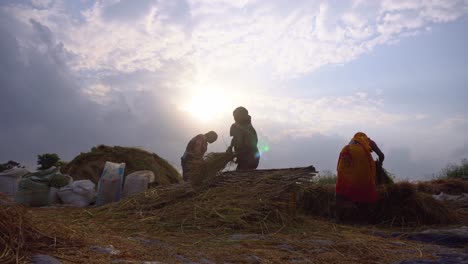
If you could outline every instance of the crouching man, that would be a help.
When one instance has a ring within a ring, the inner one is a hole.
[[[216,132],[212,131],[205,134],[200,134],[191,139],[186,148],[185,152],[181,158],[181,162],[183,173],[183,178],[185,182],[189,180],[187,176],[190,169],[190,164],[195,161],[202,160],[207,150],[208,143],[212,143],[216,141],[218,136]]]

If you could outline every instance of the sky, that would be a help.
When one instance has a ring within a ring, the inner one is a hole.
[[[230,142],[229,127],[233,123],[232,110],[241,105],[248,109],[259,136],[259,146],[262,151],[260,169],[314,165],[320,171],[335,171],[338,155],[356,131],[362,131],[375,141],[386,155],[384,166],[399,179],[420,180],[434,178],[447,163],[468,158],[468,110],[466,106],[468,95],[468,0],[359,0],[337,1],[183,0],[164,1],[148,0],[67,1],[63,0],[1,0],[0,5],[0,112],[2,116],[0,135],[0,162],[15,160],[34,168],[38,153],[57,153],[66,161],[98,144],[140,147],[158,154],[180,170],[180,157],[192,136],[215,129],[219,136],[219,140],[209,146],[209,151],[224,151]]]

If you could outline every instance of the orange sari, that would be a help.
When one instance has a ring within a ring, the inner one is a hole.
[[[354,144],[349,144],[342,149],[339,157],[337,169],[338,175],[337,174],[336,194],[354,202],[369,203],[375,203],[378,198],[376,187],[376,171],[375,162],[372,157],[371,152],[370,140],[364,133],[360,132],[353,137]]]

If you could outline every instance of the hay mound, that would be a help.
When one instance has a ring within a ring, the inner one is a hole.
[[[468,193],[468,181],[461,179],[441,179],[439,180],[435,180],[427,182],[418,182],[416,186],[419,191],[431,194],[438,194],[442,192],[452,195],[459,195],[464,193]]]
[[[11,202],[6,196],[0,195],[0,253],[0,263],[16,263],[25,262],[25,260],[30,253],[45,252],[52,250],[62,245],[62,241],[57,241],[56,238],[45,234],[32,225],[31,219],[25,208]]]
[[[436,200],[432,196],[417,191],[415,185],[407,182],[403,182],[392,185],[383,186],[379,188],[379,194],[380,198],[378,202],[375,206],[363,206],[341,209],[343,220],[356,223],[366,223],[387,225],[416,226],[426,224],[448,224],[456,221],[454,213],[447,208],[444,204]],[[315,186],[308,186],[301,191],[300,201],[301,207],[307,213],[327,217],[334,217],[335,209],[335,192],[334,185],[327,185],[323,186],[317,185]]]
[[[182,229],[211,230],[215,229],[221,232],[228,230],[244,230],[260,233],[269,233],[277,231],[289,224],[293,224],[296,205],[297,181],[311,170],[307,168],[286,170],[274,170],[263,173],[259,171],[234,172],[222,173],[210,181],[202,188],[194,190],[191,184],[187,183],[169,186],[163,186],[151,189],[144,193],[129,198],[118,203],[108,205],[101,208],[94,209],[93,214],[103,219],[114,218],[121,218],[119,226],[131,229],[135,222],[153,230],[160,228],[169,229]],[[129,220],[132,216],[135,220]]]
[[[326,217],[330,217],[334,215],[335,191],[335,185],[331,184],[324,185],[313,185],[302,189],[300,193],[299,203],[302,208],[305,212],[320,216]]]
[[[409,225],[434,224],[447,224],[455,222],[455,215],[442,203],[436,200],[430,195],[424,193],[418,192],[414,184],[405,182],[383,187],[379,190],[380,196],[380,200],[377,206],[375,214],[373,217],[375,223],[384,223],[400,225],[404,226]]]
[[[190,169],[187,175],[190,181],[193,186],[199,186],[206,182],[210,181],[220,172],[226,168],[226,166],[232,162],[235,156],[236,155],[224,152],[219,153],[208,153],[203,160],[195,160],[189,164]]]
[[[141,170],[149,170],[153,172],[155,176],[155,183],[152,185],[166,185],[181,182],[181,177],[178,171],[165,160],[153,153],[148,152],[142,149],[116,146],[112,147],[103,145],[97,147],[93,147],[89,153],[82,153],[76,157],[63,168],[61,172],[71,175],[74,180],[83,180],[88,179],[97,184],[103,169],[106,161],[109,161],[117,163],[126,162],[125,176],[133,172]]]

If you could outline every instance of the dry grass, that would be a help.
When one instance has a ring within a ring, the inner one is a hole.
[[[68,233],[72,238],[85,240],[89,246],[105,246],[111,244],[122,253],[117,256],[108,256],[89,251],[85,248],[73,252],[74,262],[99,263],[109,263],[114,260],[149,261],[161,261],[165,263],[187,263],[183,258],[200,263],[205,259],[215,263],[244,263],[255,262],[255,257],[261,258],[260,263],[396,263],[401,260],[424,257],[428,254],[420,244],[403,240],[385,239],[371,235],[372,230],[365,226],[336,225],[323,218],[303,215],[301,208],[310,213],[323,216],[331,216],[334,200],[334,185],[318,185],[300,181],[311,171],[295,170],[250,171],[222,173],[195,189],[190,183],[185,183],[153,188],[144,193],[99,208],[34,210],[35,220],[42,228],[47,228],[57,234]],[[394,226],[399,222],[392,217],[403,216],[405,225],[418,224],[409,220],[415,215],[429,218],[438,216],[427,215],[430,207],[436,215],[442,211],[434,207],[433,199],[429,196],[416,192],[413,185],[398,184],[381,190],[382,200],[380,206],[386,209],[385,219],[392,220]],[[156,240],[153,244],[143,245],[137,239]],[[232,239],[240,234],[248,234],[244,239]],[[390,207],[384,201],[390,204],[395,203],[404,209]],[[406,209],[416,210],[409,214]],[[65,257],[63,252],[57,256]],[[392,225],[390,220],[385,226]]]
[[[267,176],[259,177],[255,175],[224,176],[220,175],[205,184],[207,185],[194,191],[191,185],[187,183],[165,187],[153,188],[144,193],[114,204],[92,210],[93,215],[103,218],[121,218],[122,225],[130,224],[129,217],[136,218],[141,223],[152,229],[177,230],[184,230],[188,229],[205,230],[217,229],[221,232],[225,230],[247,230],[251,232],[268,233],[275,232],[293,222],[296,198],[295,193],[297,175],[272,174]]]
[[[330,184],[324,185],[320,184],[318,185],[311,185],[307,187],[302,189],[300,193],[299,200],[300,207],[307,213],[325,217],[332,217],[334,212],[335,196],[335,184]]]
[[[377,223],[384,223],[392,225],[409,226],[416,226],[426,224],[449,224],[456,221],[454,213],[450,211],[444,204],[436,200],[430,195],[423,193],[417,191],[415,185],[407,182],[404,182],[382,187],[379,191],[380,195],[380,200],[375,211],[374,220]]]
[[[378,189],[380,198],[378,202],[375,206],[360,206],[341,209],[344,215],[345,220],[357,223],[370,224],[376,224],[388,226],[415,226],[431,224],[448,224],[456,222],[456,215],[446,206],[429,195],[424,193],[418,192],[415,185],[410,183],[403,182],[395,184],[382,186]],[[324,186],[309,186],[301,191],[302,195],[300,201],[306,213],[327,217],[334,217],[335,207],[335,194],[334,185],[326,185]]]
[[[224,170],[228,164],[232,163],[235,156],[236,155],[232,154],[223,152],[221,153],[208,153],[203,160],[195,160],[189,164],[190,169],[188,173],[187,173],[191,183],[194,186],[200,186],[214,179],[218,173]]]
[[[301,222],[295,224],[268,234],[263,234],[246,230],[230,229],[222,230],[218,227],[197,229],[173,228],[166,230],[155,228],[144,221],[136,220],[132,214],[125,220],[112,217],[102,220],[100,213],[87,209],[48,209],[42,210],[35,208],[33,212],[37,223],[41,225],[50,222],[55,222],[51,229],[58,233],[65,232],[87,240],[88,246],[101,246],[112,245],[122,253],[114,256],[96,253],[84,248],[53,255],[69,259],[64,263],[109,263],[120,260],[136,261],[138,263],[145,261],[159,261],[163,263],[187,263],[186,259],[193,262],[204,263],[208,261],[215,263],[255,263],[255,257],[262,263],[396,263],[402,260],[426,257],[430,252],[425,251],[422,244],[396,239],[386,239],[372,235],[372,230],[362,227],[333,224],[325,220],[311,217],[303,218]],[[148,244],[137,242],[142,241],[155,241]],[[236,239],[232,237],[241,236],[245,238]]]
[[[418,191],[427,193],[432,194],[438,194],[442,192],[452,195],[459,195],[463,193],[468,193],[468,181],[461,179],[438,179],[440,180],[435,180],[427,182],[419,182],[415,185]]]
[[[33,224],[31,217],[24,207],[14,204],[5,197],[0,195],[0,263],[26,263],[29,255],[33,253],[48,252],[70,246],[71,242],[66,239],[61,239],[44,233]]]

